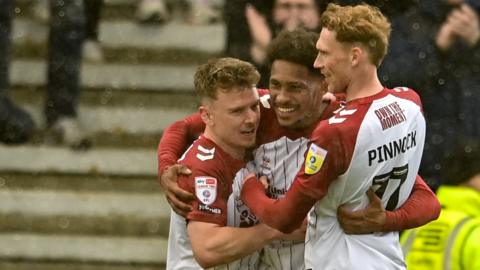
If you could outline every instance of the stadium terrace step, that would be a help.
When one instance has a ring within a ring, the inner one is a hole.
[[[110,192],[86,192],[51,190],[8,190],[2,189],[0,192],[0,212],[8,214],[11,213],[21,213],[40,217],[49,215],[56,216],[113,216],[136,219],[148,219],[159,218],[168,219],[170,215],[170,210],[164,198],[160,192],[153,194]]]
[[[99,37],[102,47],[112,49],[126,48],[157,50],[174,49],[179,50],[196,51],[202,53],[219,54],[223,51],[225,44],[225,26],[221,23],[206,25],[190,25],[182,23],[174,22],[159,26],[157,25],[143,25],[127,20],[119,20],[117,21],[101,21],[99,28]],[[14,46],[19,46],[27,44],[46,44],[47,40],[48,26],[41,24],[30,19],[22,18],[15,18],[12,37]]]
[[[44,261],[39,261],[31,260],[27,261],[11,260],[0,260],[0,269],[5,270],[73,270],[133,270],[131,269],[140,270],[165,270],[165,265],[151,265],[129,264],[102,263],[84,262],[68,262],[56,260]]]
[[[162,109],[135,107],[117,107],[105,106],[107,107],[80,106],[78,111],[79,121],[82,125],[87,133],[100,133],[102,132],[116,134],[114,133],[123,134],[159,134],[169,125],[175,121],[183,118],[193,112],[190,111],[173,109]],[[37,106],[24,106],[25,109],[33,116],[34,120],[40,127],[44,127],[43,107]]]
[[[122,237],[93,236],[47,235],[20,233],[0,233],[0,259],[14,260],[55,260],[64,261],[117,263],[142,264],[151,264],[164,265],[166,260],[167,241],[163,238],[155,238],[150,236],[144,238]]]
[[[170,210],[161,192],[151,193],[105,192],[62,190],[46,190],[40,189],[22,190],[1,188],[0,193],[0,216],[2,220],[0,227],[0,232],[28,232],[56,234],[83,235],[89,234],[94,235],[126,236],[139,237],[148,236],[157,237],[162,236],[167,238],[170,215]]]
[[[104,0],[104,7],[101,13],[101,20],[115,20],[122,19],[135,20],[135,15],[138,3],[141,2],[138,0]],[[17,10],[17,15],[24,17],[32,17],[33,13],[32,2],[39,0],[16,0],[15,2]],[[187,14],[181,14],[182,12],[186,12],[186,10],[177,10],[180,9],[185,9],[185,0],[181,1],[177,0],[165,0],[166,4],[172,8],[174,8],[173,12],[173,16],[177,16],[179,18],[172,18],[179,20]],[[209,0],[209,2],[219,9],[224,5],[225,0]],[[172,6],[177,5],[174,7]]]
[[[171,48],[164,49],[146,48],[141,49],[125,47],[126,48],[102,48],[104,58],[103,63],[110,63],[135,64],[160,64],[165,65],[169,64],[183,66],[197,66],[206,62],[212,58],[221,57],[221,54],[217,53],[208,53],[190,50]],[[19,44],[12,49],[12,55],[14,59],[47,59],[47,49],[46,44],[28,44]]]
[[[104,175],[66,174],[60,176],[57,174],[33,173],[21,173],[17,172],[13,173],[4,172],[0,172],[0,191],[5,190],[24,190],[29,191],[34,190],[63,191],[96,192],[102,194],[105,192],[118,192],[122,195],[127,193],[153,195],[161,193],[155,177],[131,176],[133,177]]]
[[[25,173],[83,174],[104,175],[132,176],[134,175],[156,177],[157,171],[157,166],[156,149],[134,149],[102,148],[96,147],[87,151],[74,151],[64,147],[26,145],[18,146],[10,146],[0,145],[0,171],[20,172]]]
[[[81,94],[80,101],[80,106],[89,107],[111,107],[115,108],[124,107],[128,110],[129,108],[150,110],[150,108],[155,109],[191,112],[196,111],[198,107],[198,100],[195,95],[194,91],[146,91],[122,89],[102,88],[94,88],[84,87]],[[24,106],[40,107],[43,108],[47,94],[44,86],[31,86],[27,87],[17,87],[10,89],[9,94],[13,101]]]
[[[142,65],[102,64],[83,64],[81,74],[82,87],[99,88],[139,90],[158,91],[164,90],[185,91],[191,91],[193,88],[193,78],[196,66],[188,66]],[[46,64],[44,61],[30,60],[15,60],[11,62],[10,75],[10,80],[13,87],[17,86],[42,86],[46,84]]]
[[[11,64],[10,68],[11,96],[15,102],[32,114],[40,129],[31,143],[18,146],[0,145],[0,270],[125,270],[129,269],[148,270],[165,270],[170,209],[156,180],[157,170],[156,146],[164,127],[196,110],[197,104],[193,89],[193,75],[196,67],[210,58],[222,55],[226,37],[224,24],[190,25],[176,19],[164,25],[145,25],[137,23],[134,17],[137,0],[106,0],[99,27],[99,38],[105,57],[102,63],[82,63],[82,93],[79,108],[79,121],[93,139],[93,147],[86,151],[75,151],[65,147],[45,145],[43,138],[43,110],[45,99],[48,25],[33,19],[32,7],[36,0],[15,0],[16,7],[13,24]],[[178,0],[166,0],[176,4]]]

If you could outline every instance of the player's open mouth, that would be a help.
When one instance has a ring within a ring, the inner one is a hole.
[[[295,107],[277,107],[277,110],[282,113],[289,113],[295,111]]]
[[[251,135],[255,133],[255,129],[250,129],[252,130],[242,130],[241,133],[245,135]]]

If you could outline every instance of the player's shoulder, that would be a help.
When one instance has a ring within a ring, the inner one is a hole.
[[[386,88],[386,91],[395,96],[399,98],[409,100],[421,106],[421,99],[418,93],[414,90],[412,88],[400,86],[401,87],[395,87],[391,89]]]
[[[202,135],[192,144],[179,161],[179,162],[188,166],[197,167],[210,167],[222,162],[221,152],[213,142],[207,139]]]
[[[320,122],[329,129],[334,130],[341,128],[347,128],[351,126],[352,122],[356,122],[356,118],[361,119],[362,115],[361,109],[357,106],[349,106],[343,101],[342,101],[332,107],[336,110],[333,111],[333,116],[324,121]]]

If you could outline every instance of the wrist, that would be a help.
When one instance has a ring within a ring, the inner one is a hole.
[[[175,165],[175,162],[167,161],[161,161],[159,162],[158,171],[158,175],[161,177],[164,172],[168,170],[168,169],[174,165]]]
[[[274,229],[263,223],[261,223],[257,226],[262,226],[263,233],[261,234],[265,236],[265,244],[267,244],[274,240],[283,239],[281,238],[285,235],[283,233],[275,229]]]
[[[382,231],[385,232],[394,231],[395,229],[395,225],[397,222],[397,217],[395,213],[396,212],[389,211],[385,211],[385,221],[382,227]]]
[[[472,38],[470,40],[470,44],[469,44],[472,48],[477,46],[479,42],[480,38],[480,32],[478,33],[476,34],[478,35],[472,36]]]

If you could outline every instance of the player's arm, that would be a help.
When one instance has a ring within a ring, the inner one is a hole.
[[[260,249],[271,241],[278,238],[282,235],[279,231],[273,229],[263,224],[259,224],[248,228],[224,227],[217,224],[197,221],[190,221],[188,224],[188,232],[191,242],[192,248],[196,261],[204,268],[208,268],[228,263],[244,257]]]
[[[186,150],[193,140],[197,138],[199,134],[203,131],[205,126],[198,113],[196,113],[174,123],[165,129],[161,140],[158,147],[158,180],[165,192],[166,199],[174,211],[180,215],[185,216],[191,209],[189,202],[195,198],[194,195],[180,188],[177,183],[177,176],[183,174],[189,174],[190,172],[185,166],[179,165],[175,165],[177,161]]]
[[[174,165],[192,142],[194,140],[203,132],[205,125],[201,118],[199,113],[195,113],[181,120],[175,122],[165,129],[162,137],[158,146],[158,168],[159,176],[168,167]]]
[[[383,226],[382,231],[399,231],[413,228],[421,226],[431,221],[435,220],[440,216],[441,206],[436,196],[433,192],[419,175],[417,175],[413,189],[408,199],[401,207],[394,211],[386,211],[387,216],[385,224]]]
[[[400,231],[420,226],[438,218],[441,207],[439,202],[436,196],[426,184],[421,177],[417,175],[415,183],[413,187],[412,192],[406,202],[399,208],[393,211],[386,211],[383,207],[380,199],[375,194],[372,189],[366,193],[370,200],[369,204],[365,209],[354,211],[348,210],[347,206],[340,206],[337,211],[339,222],[343,230],[348,234],[362,234],[383,231],[383,232],[392,231]]]
[[[311,207],[315,204],[316,200],[303,193],[296,183],[295,181],[282,199],[272,199],[267,196],[264,191],[263,186],[258,180],[255,175],[251,174],[245,180],[241,193],[241,198],[258,218],[264,223],[284,233],[290,233],[301,225]]]
[[[251,174],[246,177],[241,193],[241,198],[257,217],[264,223],[285,233],[289,233],[300,226],[314,204],[325,196],[331,183],[341,174],[345,171],[345,153],[341,137],[338,129],[332,128],[328,128],[328,122],[322,121],[312,134],[312,142],[309,146],[304,164],[289,189],[285,194],[284,198],[276,200],[267,197],[264,191],[263,186],[254,174]]]

